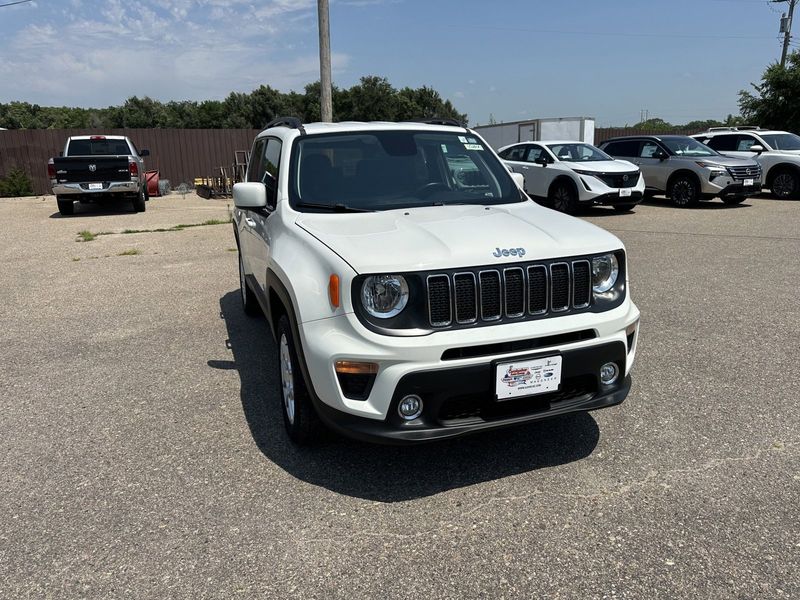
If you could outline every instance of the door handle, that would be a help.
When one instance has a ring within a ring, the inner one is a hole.
[[[256,221],[248,217],[245,218],[245,222],[248,226],[252,227],[256,227]]]

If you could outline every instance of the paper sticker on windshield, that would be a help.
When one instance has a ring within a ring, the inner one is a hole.
[[[472,144],[476,144],[477,142],[476,138],[472,137],[469,137],[467,141]]]
[[[459,136],[458,138],[460,142],[465,144],[469,142],[468,141],[467,138],[463,136]]]
[[[478,144],[464,144],[465,149],[470,150],[476,150],[480,151],[484,149],[483,148],[482,145]]]

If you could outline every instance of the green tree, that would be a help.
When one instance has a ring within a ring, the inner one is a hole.
[[[794,51],[787,58],[786,66],[782,67],[777,63],[770,64],[765,71],[759,84],[751,83],[753,91],[742,90],[739,95],[739,104],[743,118],[747,123],[763,127],[800,132],[800,51]]]

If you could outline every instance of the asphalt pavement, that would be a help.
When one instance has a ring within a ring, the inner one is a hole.
[[[584,598],[800,598],[800,301],[800,202],[757,197],[733,208],[716,201],[687,211],[656,200],[627,215],[598,207],[581,216],[620,236],[628,248],[633,296],[643,315],[632,393],[619,407],[436,444],[403,448],[374,446],[332,437],[317,447],[298,450],[285,437],[279,409],[275,347],[264,320],[247,318],[240,309],[235,241],[230,224],[210,224],[173,231],[127,233],[228,219],[230,202],[175,195],[150,200],[145,214],[107,208],[61,217],[52,197],[0,200],[0,598]],[[105,233],[90,241],[77,241],[79,232]]]

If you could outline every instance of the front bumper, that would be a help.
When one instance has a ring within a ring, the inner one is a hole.
[[[591,200],[594,204],[611,206],[616,205],[635,205],[641,203],[643,199],[643,192],[633,191],[630,196],[620,196],[619,192],[610,193],[595,197]]]
[[[106,197],[110,194],[134,194],[139,192],[139,181],[134,179],[134,180],[122,182],[102,182],[103,189],[88,189],[88,183],[56,183],[52,185],[52,191],[54,195],[61,196],[69,196],[89,198],[93,197],[98,199]]]
[[[707,181],[703,183],[702,188],[703,195],[710,197],[739,196],[746,196],[760,193],[762,184],[761,180],[754,180],[753,186],[745,186],[743,182],[726,177],[721,177],[711,181]]]
[[[352,437],[392,443],[418,442],[457,436],[476,431],[541,419],[570,412],[593,410],[622,402],[630,386],[629,374],[637,351],[639,310],[628,300],[622,305],[604,313],[584,313],[536,321],[509,323],[491,327],[445,331],[418,337],[395,337],[376,334],[364,329],[352,314],[304,323],[300,328],[304,358],[317,411],[330,427]],[[492,392],[494,361],[560,354],[564,360],[562,386],[559,393],[496,403]],[[333,365],[338,360],[373,362],[379,365],[378,373],[364,400],[345,397]],[[420,394],[425,404],[423,415],[415,421],[405,423],[397,414],[397,403],[408,393]],[[596,376],[601,364],[616,361],[622,374],[618,383],[611,387],[601,386]],[[486,345],[524,347],[528,350],[501,349],[492,353],[460,352],[465,349],[480,349]]]
[[[609,187],[605,182],[598,178],[585,175],[579,175],[580,184],[576,184],[578,187],[579,202],[589,204],[611,205],[622,204],[630,205],[640,203],[643,198],[645,187],[644,177],[640,175],[638,180],[635,186],[626,188],[619,188]],[[620,195],[629,191],[631,194],[626,196]]]

